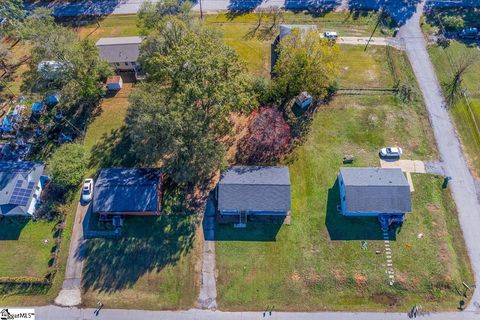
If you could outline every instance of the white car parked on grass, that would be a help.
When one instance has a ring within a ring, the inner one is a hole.
[[[87,180],[86,178],[83,185],[81,199],[83,203],[88,203],[92,200],[93,192],[93,179],[89,178]]]
[[[339,37],[338,36],[337,32],[331,31],[327,31],[323,33],[323,36],[329,40],[335,40]]]
[[[385,147],[387,148],[382,148],[379,153],[380,157],[385,158],[400,158],[402,154],[402,149],[398,147]]]

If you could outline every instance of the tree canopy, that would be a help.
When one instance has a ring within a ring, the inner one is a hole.
[[[177,16],[184,19],[187,17],[192,6],[191,2],[183,0],[163,0],[155,3],[148,1],[144,2],[141,7],[138,13],[138,25],[142,32],[148,34],[149,31],[156,28],[162,21],[164,17],[173,16]]]
[[[23,0],[2,0],[0,3],[0,36],[3,36],[5,34],[9,34],[13,31],[19,26],[19,22],[26,16],[27,12],[24,7]]]
[[[188,25],[176,18],[170,17],[163,21],[162,27],[149,35],[141,49],[141,63],[148,75],[146,83],[133,94],[127,120],[135,151],[141,158],[150,163],[161,164],[165,171],[178,183],[190,183],[206,177],[211,173],[223,166],[226,149],[223,138],[230,133],[230,115],[232,111],[251,111],[257,104],[250,79],[246,74],[244,67],[235,51],[224,44],[221,35],[209,29],[193,24]]]
[[[307,91],[311,95],[317,99],[322,99],[328,94],[330,86],[334,85],[338,71],[338,59],[339,49],[336,44],[326,39],[321,37],[319,32],[314,30],[307,32],[295,28],[292,32],[281,40],[277,49],[279,55],[274,68],[274,85],[277,96],[284,98],[290,98],[295,96],[303,91]]]
[[[53,153],[49,161],[49,171],[51,175],[53,183],[59,188],[64,191],[68,191],[76,187],[81,181],[86,169],[88,158],[87,153],[83,145],[79,144],[69,143],[61,146]]]
[[[75,32],[69,28],[56,24],[48,11],[41,9],[36,11],[25,19],[22,29],[23,38],[32,45],[29,74],[24,84],[24,88],[33,88],[49,90],[56,89],[65,97],[64,101],[71,104],[95,102],[99,98],[102,91],[101,81],[113,72],[108,63],[100,58],[94,42],[88,38],[80,40]],[[39,64],[45,61],[52,61],[62,68],[51,70],[52,73],[58,73],[58,75],[45,80],[39,69]]]

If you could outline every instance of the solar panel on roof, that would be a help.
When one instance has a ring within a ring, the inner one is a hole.
[[[23,180],[17,180],[9,202],[11,204],[22,206],[26,206],[27,205],[32,191],[35,185],[34,181],[29,182],[26,188],[22,188],[23,184]]]

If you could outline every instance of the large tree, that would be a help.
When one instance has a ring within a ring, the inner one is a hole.
[[[141,60],[148,75],[146,84],[140,87],[132,97],[127,122],[135,151],[145,162],[161,165],[168,174],[178,183],[183,184],[198,181],[224,165],[226,147],[223,143],[231,128],[229,116],[232,111],[249,111],[257,105],[251,82],[244,72],[244,68],[234,50],[224,45],[222,37],[217,33],[197,25],[188,25],[176,18],[168,18],[163,23],[162,27],[148,37],[141,49]]]
[[[2,0],[0,3],[0,37],[5,35],[9,35],[16,30],[19,26],[21,21],[23,20],[27,13],[26,9],[25,11],[23,0]]]
[[[60,189],[64,191],[69,191],[74,189],[81,182],[87,166],[88,156],[83,145],[70,143],[63,145],[54,152],[50,158],[48,167],[54,184]]]
[[[281,40],[277,48],[278,56],[274,69],[274,86],[278,97],[285,98],[290,98],[295,96],[304,91],[306,91],[317,99],[323,99],[334,84],[338,73],[338,59],[339,49],[336,44],[322,37],[318,31],[314,30],[307,32],[295,28],[292,32]]]
[[[69,28],[56,24],[48,11],[42,9],[36,11],[25,19],[22,30],[23,38],[32,45],[29,73],[24,84],[25,89],[34,87],[41,89],[50,90],[54,89],[60,91],[64,97],[69,99],[62,99],[70,105],[83,104],[91,104],[98,100],[102,91],[101,80],[105,79],[112,71],[108,63],[99,57],[98,50],[93,41],[87,38],[80,40],[75,32]],[[59,74],[46,80],[42,77],[42,73],[37,66],[44,61],[54,61],[62,68],[50,71]]]
[[[191,2],[184,0],[160,0],[159,2],[153,3],[149,1],[144,2],[141,7],[138,13],[138,25],[143,33],[149,33],[149,31],[157,27],[161,24],[164,17],[172,16],[176,16],[184,19],[188,18],[189,12],[192,6]]]

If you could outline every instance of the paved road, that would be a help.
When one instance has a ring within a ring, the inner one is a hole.
[[[102,320],[153,320],[157,319],[166,320],[266,320],[368,320],[404,320],[409,319],[406,313],[370,313],[366,312],[362,313],[342,312],[314,312],[310,313],[304,312],[273,312],[270,317],[267,312],[263,317],[263,312],[227,312],[193,309],[185,311],[155,311],[123,310],[107,309],[101,310],[98,316],[94,316],[94,309],[63,308],[51,306],[36,308],[36,317],[40,320],[91,320],[95,319]],[[479,320],[480,313],[468,312],[453,312],[451,313],[443,313],[429,314],[419,318],[424,318],[430,320]]]
[[[460,222],[474,272],[476,280],[477,289],[468,308],[473,311],[474,305],[480,301],[480,206],[476,191],[474,179],[469,170],[462,151],[459,141],[445,105],[443,94],[428,54],[426,44],[419,24],[424,2],[418,5],[417,11],[409,21],[400,29],[399,36],[405,41],[406,51],[423,95],[439,150],[445,174],[453,178],[450,184],[451,191],[457,207]]]
[[[202,0],[202,9],[206,12],[231,10],[232,11],[249,11],[258,8],[262,8],[274,6],[284,8],[290,10],[320,10],[324,11],[339,10],[356,10],[360,9],[375,10],[383,9],[397,20],[401,24],[408,20],[415,11],[415,7],[419,0],[317,0]],[[73,0],[61,2],[54,2],[45,0],[41,0],[32,6],[45,6],[51,8],[55,16],[62,17],[85,15],[136,14],[145,0]],[[480,0],[429,0],[428,5],[432,7],[465,6],[480,6]],[[200,0],[191,0],[195,4],[194,10],[199,10]],[[156,3],[159,0],[149,0]]]
[[[84,241],[83,236],[83,228],[82,221],[89,206],[83,206],[79,203],[77,207],[70,245],[65,277],[61,290],[58,296],[55,300],[55,303],[62,306],[73,306],[81,304],[81,280],[83,269],[83,254],[80,249]]]

